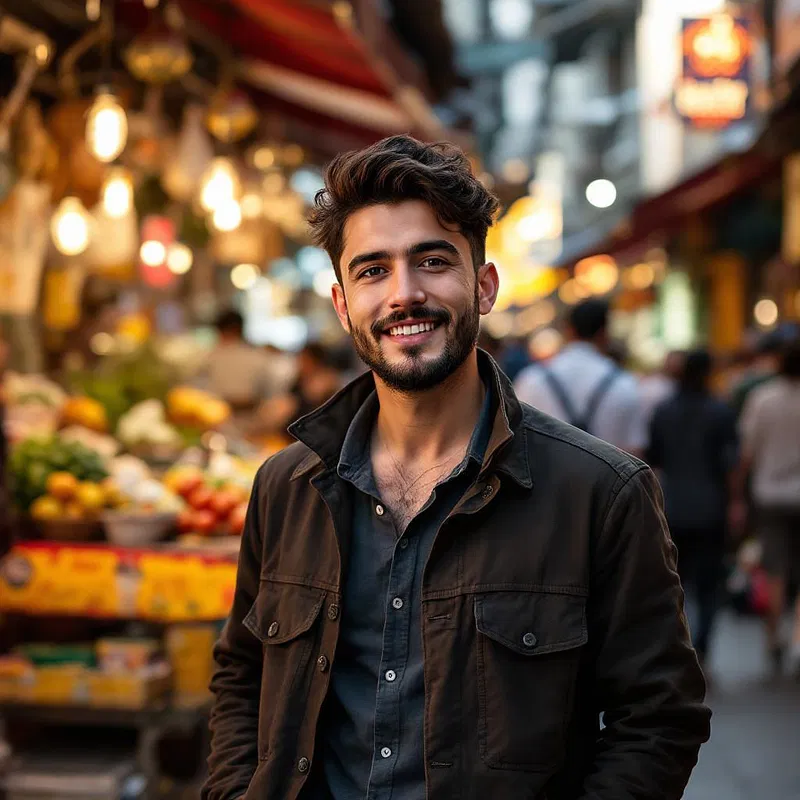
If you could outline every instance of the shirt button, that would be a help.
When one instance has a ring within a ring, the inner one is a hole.
[[[375,509],[378,516],[383,516],[385,512],[385,511],[384,507],[380,504],[378,504]]]
[[[381,756],[385,759],[391,757],[392,753],[391,749],[387,747],[383,747],[380,752],[381,752]]]
[[[407,538],[403,538],[400,542],[399,547],[403,550],[407,549],[409,542]]]
[[[537,642],[537,638],[534,634],[529,632],[523,636],[523,644],[527,647],[531,648],[535,646]]]
[[[336,604],[331,604],[329,607],[327,612],[329,620],[334,621],[338,620],[339,614],[339,606]]]
[[[279,625],[276,621],[271,623],[268,629],[267,634],[268,637],[271,638],[275,637],[277,634],[279,629]]]
[[[300,773],[304,774],[308,772],[310,765],[309,759],[304,757],[299,759],[297,768]]]
[[[388,682],[394,682],[396,678],[396,674],[393,670],[389,670],[385,673],[385,677]]]
[[[318,659],[317,662],[318,669],[322,672],[327,671],[329,664],[328,658],[322,654]]]
[[[403,608],[404,602],[401,597],[395,597],[392,602],[392,605],[394,609],[399,610]]]

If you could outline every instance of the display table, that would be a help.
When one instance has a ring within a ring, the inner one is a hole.
[[[141,549],[129,549],[100,544],[31,541],[16,544],[0,563],[0,612],[38,615],[140,620],[168,623],[196,621],[214,621],[226,618],[232,605],[236,576],[236,556],[231,553],[219,553],[187,549],[171,544]]]

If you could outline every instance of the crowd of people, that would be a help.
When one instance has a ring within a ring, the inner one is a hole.
[[[678,567],[687,597],[694,644],[702,662],[708,657],[714,622],[724,596],[722,589],[727,555],[748,535],[759,541],[762,567],[767,578],[766,644],[775,673],[787,670],[800,677],[800,597],[796,600],[792,632],[788,644],[781,637],[781,623],[800,576],[800,339],[792,328],[765,334],[756,347],[737,355],[727,369],[705,349],[669,353],[660,372],[638,377],[617,365],[608,331],[609,305],[603,300],[591,299],[576,306],[568,318],[566,346],[546,364],[530,364],[516,375],[515,389],[522,400],[644,459],[658,473],[664,494],[665,511],[678,552]]]

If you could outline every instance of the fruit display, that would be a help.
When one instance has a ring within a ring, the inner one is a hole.
[[[61,410],[61,421],[63,426],[77,425],[99,433],[104,433],[108,431],[109,426],[107,414],[103,405],[96,400],[83,396],[68,398]]]
[[[180,451],[183,447],[183,440],[179,431],[168,422],[166,408],[160,400],[151,399],[138,404],[121,417],[117,430],[117,434],[121,442],[130,450],[138,451],[144,448],[157,448],[168,453],[174,453]]]
[[[207,536],[218,535],[240,535],[243,531],[249,493],[241,484],[230,480],[216,479],[194,467],[177,467],[165,476],[165,484],[185,500],[187,506],[178,517],[178,527],[180,532],[185,534],[194,533]]]
[[[9,460],[9,472],[13,504],[22,512],[29,512],[38,519],[54,519],[60,516],[79,518],[98,512],[106,505],[110,496],[104,483],[108,473],[100,455],[78,442],[61,440],[58,436],[44,438],[30,438],[13,447]]]
[[[5,410],[5,432],[11,443],[23,441],[34,436],[52,436],[58,427],[62,407],[66,399],[64,391],[56,384],[41,375],[26,375],[10,371],[4,376],[3,387]]]
[[[171,390],[167,396],[167,411],[170,419],[178,425],[199,429],[205,431],[218,427],[229,419],[231,412],[230,406],[224,401],[212,394],[189,386],[180,386]]]

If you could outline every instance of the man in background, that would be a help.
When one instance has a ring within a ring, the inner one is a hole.
[[[738,457],[738,442],[735,414],[729,406],[712,395],[710,389],[713,361],[707,350],[696,350],[686,356],[676,391],[656,408],[651,422],[647,462],[659,473],[665,497],[665,512],[678,553],[678,571],[689,600],[692,639],[701,663],[705,664],[719,602],[719,589],[722,576],[730,498],[729,492]]]
[[[567,334],[570,343],[547,364],[537,364],[523,370],[517,378],[515,388],[520,399],[544,412],[569,423],[634,455],[642,455],[646,442],[646,433],[642,418],[641,401],[636,379],[605,354],[609,342],[608,331],[609,304],[602,299],[589,299],[575,306],[569,317]]]
[[[780,362],[778,376],[752,390],[745,404],[740,421],[743,452],[740,481],[741,490],[749,475],[757,531],[763,547],[762,566],[769,576],[770,598],[766,620],[767,643],[775,672],[780,672],[783,667],[784,646],[780,638],[780,624],[787,600],[787,589],[790,581],[800,579],[800,342],[795,341],[785,349]],[[792,671],[800,678],[800,597],[797,598],[790,655]]]

